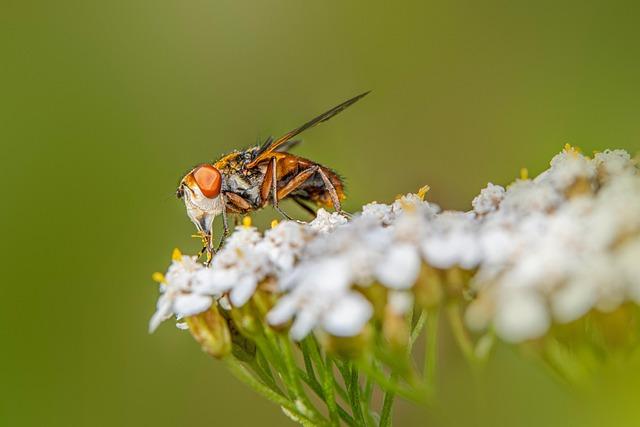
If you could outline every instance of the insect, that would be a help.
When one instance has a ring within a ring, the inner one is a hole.
[[[270,203],[285,219],[291,219],[278,204],[284,199],[291,199],[315,216],[313,209],[306,202],[326,207],[333,208],[338,212],[347,215],[342,209],[341,202],[345,197],[343,183],[340,177],[332,170],[316,162],[289,153],[287,152],[301,141],[292,139],[304,131],[335,116],[367,95],[368,91],[346,101],[293,130],[276,139],[270,137],[262,144],[243,150],[231,152],[213,163],[199,164],[188,172],[181,180],[176,193],[178,198],[184,200],[188,216],[195,225],[204,245],[202,253],[206,251],[208,263],[214,253],[212,230],[215,217],[222,214],[224,231],[218,247],[222,245],[229,233],[228,214],[243,214],[260,209]]]

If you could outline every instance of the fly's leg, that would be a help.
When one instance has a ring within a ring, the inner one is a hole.
[[[212,246],[212,238],[211,234],[209,234],[201,230],[199,233],[199,237],[201,238],[203,243],[203,247],[198,254],[197,258],[199,258],[203,255],[206,255],[206,259],[203,266],[208,267],[210,264],[212,259],[215,252]]]
[[[226,239],[230,235],[228,216],[229,210],[231,213],[251,211],[251,204],[238,194],[230,192],[224,192],[222,199],[223,207],[222,211],[223,225],[223,234],[219,243],[214,253],[218,251],[223,245]],[[236,227],[238,224],[237,215],[234,219]],[[227,200],[224,200],[226,196]]]
[[[226,204],[224,196],[221,198],[222,202],[222,209],[223,229],[223,233],[219,242],[215,250],[215,252],[216,252],[220,250],[229,234],[229,228],[227,215]]]
[[[281,200],[299,187],[308,179],[315,173],[319,170],[319,166],[315,165],[304,170],[294,177],[284,186],[277,191],[277,199]]]
[[[279,207],[277,189],[277,159],[272,157],[271,164],[271,183],[272,203],[276,211],[278,211],[284,218],[288,220],[292,220],[292,218]]]
[[[308,213],[310,214],[312,218],[315,218],[317,214],[316,214],[315,210],[314,210],[301,199],[297,197],[291,197],[295,203]]]
[[[336,189],[324,171],[319,166],[315,165],[301,172],[292,179],[282,188],[278,192],[278,198],[281,199],[289,194],[301,185],[315,173],[318,173],[323,181],[324,185],[328,192],[335,210],[340,214],[350,219],[350,214],[342,210],[341,204]]]
[[[235,193],[231,192],[226,192],[222,194],[227,197],[226,203],[229,207],[229,211],[236,213],[241,213],[251,211],[253,207],[250,203],[241,196]]]
[[[352,216],[350,214],[342,210],[341,204],[336,190],[334,186],[324,171],[319,167],[318,172],[322,179],[328,191],[333,205],[336,211],[341,215],[347,217],[345,218],[349,218]]]

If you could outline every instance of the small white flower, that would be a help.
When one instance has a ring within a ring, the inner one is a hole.
[[[519,243],[514,234],[513,230],[506,227],[501,224],[485,223],[479,234],[479,245],[484,258],[483,268],[495,271],[500,270],[504,267],[505,261],[512,259],[521,248]]]
[[[309,228],[314,231],[318,233],[328,233],[339,227],[344,225],[348,222],[346,218],[342,215],[336,212],[330,213],[321,207],[316,214],[316,218],[308,224]]]
[[[593,282],[581,282],[574,280],[559,288],[553,295],[551,302],[551,306],[554,318],[561,323],[567,323],[576,320],[590,311],[597,299],[597,293],[593,286]]]
[[[245,247],[257,244],[262,238],[262,237],[255,227],[249,226],[241,225],[236,227],[233,233],[226,239],[225,243],[225,247]]]
[[[564,195],[548,182],[544,181],[518,180],[507,188],[505,195],[500,207],[499,215],[509,215],[514,216],[518,219],[535,212],[546,213],[553,210],[564,201]]]
[[[436,205],[426,201],[418,195],[413,193],[409,193],[398,198],[392,205],[392,211],[397,215],[399,215],[405,211],[409,210],[413,211],[418,210],[429,211],[434,214],[439,212],[440,208]]]
[[[498,305],[494,321],[497,334],[506,341],[513,342],[519,342],[540,337],[545,333],[550,324],[549,316],[544,299],[535,292],[523,291],[515,291],[503,295]]]
[[[380,223],[384,225],[389,225],[392,223],[396,216],[392,206],[375,202],[362,206],[362,211],[361,216],[367,218],[371,218]]]
[[[392,289],[407,289],[413,286],[418,276],[421,266],[421,260],[417,250],[413,245],[401,243],[393,246],[385,253],[375,267],[375,274],[378,280],[383,284]]]
[[[182,256],[179,260],[174,260],[169,268],[164,281],[160,286],[161,295],[158,300],[157,305],[157,309],[150,321],[149,326],[149,332],[155,331],[161,322],[175,315],[179,318],[190,316],[206,311],[213,304],[213,297],[208,294],[199,292],[198,289],[200,282],[195,277],[205,268],[195,261],[195,257]]]
[[[479,237],[477,230],[477,223],[473,217],[467,213],[447,211],[437,216],[429,225],[421,243],[422,253],[427,263],[433,267],[447,269],[455,266],[459,266],[465,269],[471,269],[477,266],[482,260],[482,254]]]
[[[299,257],[307,242],[311,238],[310,233],[307,228],[293,221],[285,221],[278,224],[273,228],[265,232],[264,239],[259,244],[260,249],[264,251],[278,274],[292,269],[295,263]]]
[[[505,191],[504,187],[490,183],[486,187],[480,191],[482,192],[472,200],[472,206],[476,214],[483,215],[497,210],[505,195]]]
[[[354,292],[349,292],[344,295],[334,304],[329,309],[324,315],[322,321],[322,328],[327,332],[332,335],[340,337],[348,337],[355,336],[361,332],[373,314],[373,309],[370,303],[361,294]]]
[[[595,154],[593,161],[598,171],[600,177],[604,182],[608,181],[610,177],[614,177],[626,174],[632,174],[636,173],[636,168],[634,163],[631,159],[629,153],[623,150],[606,150],[603,152]]]
[[[543,178],[550,183],[557,189],[563,191],[567,189],[579,179],[584,179],[589,181],[593,180],[596,175],[596,168],[590,159],[579,153],[573,149],[569,148],[560,153],[553,158],[550,163],[551,167]]]
[[[410,292],[402,291],[390,291],[388,295],[388,306],[392,312],[398,315],[403,315],[410,312],[413,306],[413,296]]]
[[[295,270],[287,277],[283,278],[283,285],[285,289],[292,289],[289,293],[283,296],[267,316],[267,322],[276,325],[282,324],[292,319],[294,320],[290,333],[291,337],[296,340],[301,340],[315,328],[320,327],[326,331],[337,336],[352,336],[357,334],[372,315],[372,308],[369,302],[361,295],[350,290],[351,280],[351,270],[347,261],[336,257],[332,257],[312,263],[307,263]]]
[[[260,246],[261,236],[253,227],[243,227],[237,227],[223,248],[213,258],[208,276],[208,289],[218,294],[229,292],[229,297],[231,304],[238,307],[245,304],[254,293],[259,282],[263,280],[270,271],[269,266],[269,259],[264,247]]]

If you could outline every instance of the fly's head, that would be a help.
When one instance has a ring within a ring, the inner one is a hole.
[[[222,182],[222,175],[218,169],[210,164],[202,164],[189,171],[181,181],[176,192],[177,197],[184,200],[188,215],[191,220],[196,226],[198,230],[210,236],[214,218],[222,212],[223,208],[223,204],[221,192]]]

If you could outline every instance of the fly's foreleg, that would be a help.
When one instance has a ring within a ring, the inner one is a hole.
[[[225,192],[222,199],[223,203],[222,215],[223,221],[223,234],[219,243],[216,249],[216,253],[221,248],[229,234],[230,234],[228,217],[228,213],[238,213],[247,212],[252,209],[252,205],[240,195],[232,192]],[[235,219],[235,224],[237,227],[237,216]]]
[[[222,198],[221,196],[222,204],[222,209],[223,229],[223,233],[219,242],[215,250],[216,253],[223,245],[225,241],[229,234],[229,228],[228,221],[226,204],[224,194]]]
[[[204,263],[205,267],[209,266],[215,252],[212,245],[212,235],[201,230],[200,235],[203,243],[203,247],[198,254],[198,259],[203,255],[207,255]]]

